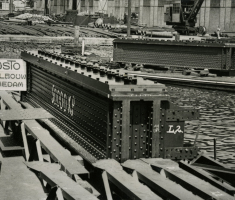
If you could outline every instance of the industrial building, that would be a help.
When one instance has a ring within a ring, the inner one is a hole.
[[[128,1],[126,0],[52,0],[37,0],[34,4],[34,9],[44,11],[47,7],[50,14],[59,14],[64,12],[67,10],[77,10],[80,12],[86,12],[89,14],[93,14],[96,12],[104,12],[110,16],[114,16],[119,19],[123,19],[124,15],[127,11]],[[206,0],[203,4],[198,15],[198,26],[205,26],[209,32],[215,31],[218,25],[220,26],[222,31],[235,31],[235,0]],[[139,24],[143,25],[147,25],[148,27],[159,26],[166,26],[164,19],[164,14],[165,10],[164,5],[170,1],[160,0],[132,0],[132,12],[135,12],[139,14]]]
[[[91,15],[97,12],[101,12],[117,18],[118,19],[123,19],[125,13],[127,13],[128,0],[36,0],[32,2],[29,0],[25,1],[19,0],[13,0],[13,11],[25,10],[30,4],[34,7],[30,8],[39,12],[50,15],[57,14],[61,14],[66,12],[66,10],[78,10],[78,12],[84,12]],[[205,0],[200,10],[198,15],[197,26],[205,26],[209,32],[214,32],[219,24],[222,31],[235,31],[235,0]],[[164,14],[166,10],[165,5],[172,1],[158,0],[132,0],[132,12],[138,13],[139,17],[138,23],[141,25],[145,25],[149,27],[160,26],[166,26],[166,23],[164,21]],[[10,0],[0,0],[0,15],[8,13],[10,9]],[[176,3],[179,1],[175,0],[173,1]]]

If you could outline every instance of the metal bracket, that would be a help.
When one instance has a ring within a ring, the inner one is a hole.
[[[198,147],[172,147],[174,148],[169,147],[164,149],[165,153],[165,158],[174,159],[178,160],[179,159],[192,159],[196,157],[194,156],[197,156],[198,151]]]
[[[185,110],[179,109],[181,110],[177,109],[169,109],[167,110],[166,111],[166,121],[184,121],[196,119],[199,119],[199,110],[197,109],[183,109]]]

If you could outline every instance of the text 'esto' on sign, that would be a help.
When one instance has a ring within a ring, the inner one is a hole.
[[[0,90],[9,90],[22,91],[26,91],[26,77],[26,66],[25,62],[21,59],[0,59]]]

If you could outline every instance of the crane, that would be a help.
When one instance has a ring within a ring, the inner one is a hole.
[[[166,21],[166,25],[172,25],[175,30],[181,34],[187,35],[192,34],[198,34],[196,33],[205,34],[206,32],[206,28],[201,26],[199,27],[195,27],[195,26],[197,22],[197,15],[204,1],[205,0],[166,0],[164,18],[165,23]]]

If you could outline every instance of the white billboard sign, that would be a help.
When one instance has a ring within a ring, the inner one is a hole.
[[[26,63],[21,59],[0,59],[0,90],[5,90],[22,91],[26,91],[27,87],[26,86],[27,77],[26,76]]]

